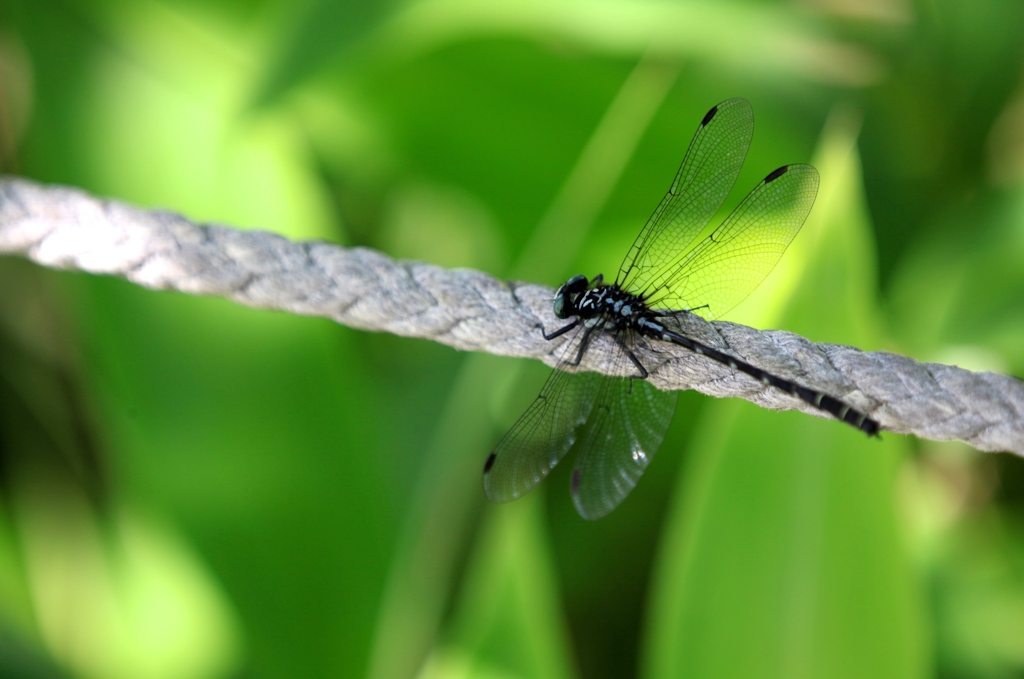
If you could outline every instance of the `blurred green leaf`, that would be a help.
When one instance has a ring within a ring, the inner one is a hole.
[[[667,528],[651,599],[646,677],[897,677],[926,676],[928,668],[922,600],[895,517],[893,484],[899,464],[900,441],[889,438],[883,446],[837,423],[794,414],[779,415],[744,405],[716,404],[716,415],[705,420],[692,448],[699,457],[679,490],[681,498]],[[790,329],[805,325],[814,339],[855,337],[868,346],[877,341],[867,304],[872,284],[869,249],[854,149],[857,120],[839,113],[827,129],[816,164],[825,178],[818,207],[800,237],[811,242],[790,249],[785,266],[803,268],[782,325]]]
[[[571,653],[564,621],[560,617],[558,590],[550,551],[537,528],[542,518],[537,497],[519,503],[503,512],[490,512],[482,527],[481,537],[470,560],[469,569],[451,627],[451,638],[427,665],[426,677],[477,676],[534,677],[548,679],[573,677]]]
[[[274,60],[270,64],[263,81],[257,88],[253,103],[257,108],[267,105],[315,71],[333,61],[340,62],[340,56],[367,37],[391,12],[396,3],[379,0],[350,0],[343,2],[332,0],[313,0],[305,3],[298,3],[290,8],[297,16],[291,18],[292,27],[281,42]]]

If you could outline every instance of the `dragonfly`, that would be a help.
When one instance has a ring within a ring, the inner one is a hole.
[[[577,453],[569,487],[576,509],[585,520],[606,516],[630,493],[660,447],[675,411],[678,392],[658,390],[646,380],[650,374],[640,357],[656,350],[655,343],[665,342],[681,346],[797,398],[870,436],[878,436],[880,423],[839,399],[778,376],[686,335],[687,322],[694,313],[710,321],[721,317],[749,295],[770,273],[801,228],[815,201],[819,180],[816,168],[805,164],[784,165],[769,173],[716,228],[708,226],[732,189],[744,161],[753,133],[753,110],[748,100],[734,97],[711,108],[700,123],[669,190],[639,234],[620,267],[614,283],[605,283],[602,274],[591,280],[575,274],[554,293],[553,314],[567,323],[549,333],[540,327],[546,341],[568,335],[560,349],[559,360],[538,396],[488,456],[482,473],[486,496],[495,503],[513,500],[532,490],[574,447]],[[613,376],[578,370],[586,351],[603,335],[611,339],[616,349]]]

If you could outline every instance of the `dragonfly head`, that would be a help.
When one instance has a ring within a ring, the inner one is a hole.
[[[556,292],[554,297],[553,310],[556,317],[560,319],[564,319],[570,316],[576,315],[578,298],[589,288],[589,280],[583,275],[575,275],[560,287]]]

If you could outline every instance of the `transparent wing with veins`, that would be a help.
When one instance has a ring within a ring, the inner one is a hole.
[[[569,372],[555,368],[551,373],[538,396],[492,451],[484,471],[484,490],[489,499],[496,502],[505,502],[518,498],[540,483],[568,452],[577,439],[578,431],[590,415],[601,389],[602,375],[591,372]],[[585,333],[583,327],[573,331],[571,337],[562,347],[560,365],[573,360],[578,352]]]
[[[645,379],[607,378],[600,383],[601,391],[580,434],[579,449],[571,483],[571,496],[581,517],[592,520],[603,517],[617,507],[633,489],[661,445],[675,411],[679,392],[659,390]],[[629,360],[623,351],[622,360]]]
[[[518,498],[540,483],[571,449],[577,449],[578,453],[571,484],[571,493],[578,512],[586,519],[597,519],[612,511],[632,490],[660,446],[675,409],[678,393],[659,390],[643,379],[605,376],[590,372],[568,372],[556,369],[552,372],[539,395],[494,449],[484,472],[484,490],[490,501],[503,502]],[[580,327],[562,350],[562,364],[575,358],[586,330]],[[628,355],[622,350],[616,357],[617,369],[627,371]]]
[[[654,276],[680,257],[700,234],[721,206],[733,186],[745,159],[753,133],[753,112],[749,102],[741,97],[721,102],[707,113],[699,126],[668,192],[641,231],[621,265],[616,282],[625,290],[634,294],[643,294],[654,288]]]
[[[802,226],[813,205],[819,184],[819,175],[813,166],[801,164],[779,167],[761,181],[724,221],[709,235],[688,250],[684,256],[651,277],[653,292],[646,301],[655,308],[686,309],[697,308],[697,312],[709,319],[720,318],[751,293],[773,269]]]

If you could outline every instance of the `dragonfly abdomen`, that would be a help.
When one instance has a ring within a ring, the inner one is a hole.
[[[880,426],[878,422],[840,400],[822,392],[807,388],[763,370],[726,353],[665,329],[658,322],[646,321],[640,325],[641,331],[655,338],[682,346],[746,374],[763,383],[777,388],[797,398],[872,436],[878,436]],[[656,328],[661,329],[658,334],[651,334]]]

